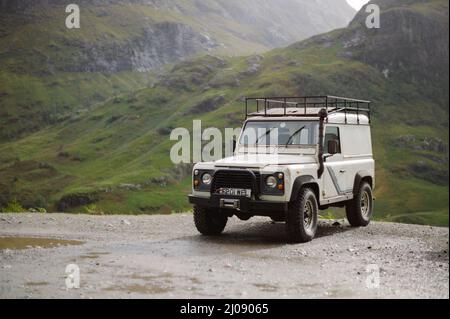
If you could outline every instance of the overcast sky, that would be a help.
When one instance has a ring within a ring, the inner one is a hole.
[[[362,7],[364,5],[370,1],[368,0],[347,0],[348,3],[354,8],[359,11]]]

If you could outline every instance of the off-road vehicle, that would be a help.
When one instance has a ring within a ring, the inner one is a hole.
[[[371,103],[367,101],[331,96],[307,96],[303,97],[285,97],[245,98],[245,122],[240,136],[235,145],[234,156],[213,162],[205,162],[196,164],[193,169],[193,189],[188,201],[194,205],[194,221],[199,232],[205,235],[219,235],[225,228],[228,218],[234,215],[243,220],[247,220],[254,216],[267,216],[278,222],[285,222],[289,240],[295,242],[306,242],[312,240],[316,234],[319,210],[324,210],[330,207],[345,207],[348,221],[353,227],[368,226],[373,212],[373,190],[375,186],[375,165],[372,152],[371,133]]]

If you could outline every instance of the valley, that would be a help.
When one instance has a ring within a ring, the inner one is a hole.
[[[108,69],[99,69],[91,56],[77,55],[72,65],[52,51],[53,59],[54,74],[41,75],[53,68],[42,68],[43,55],[31,54],[36,60],[13,61],[6,50],[10,42],[0,39],[0,113],[0,207],[7,208],[13,204],[26,210],[42,208],[52,212],[66,211],[93,214],[169,214],[183,212],[190,209],[185,196],[190,192],[190,164],[173,165],[168,157],[174,142],[169,139],[171,130],[180,126],[191,130],[193,120],[201,118],[203,127],[240,127],[244,115],[243,96],[314,95],[332,94],[370,100],[374,102],[373,140],[377,165],[375,220],[448,226],[448,2],[441,0],[419,1],[412,0],[376,1],[382,10],[382,22],[385,27],[378,30],[365,28],[363,11],[359,12],[348,26],[265,52],[271,46],[267,43],[255,51],[237,52],[248,56],[234,56],[223,51],[200,51],[179,61],[174,60],[157,70],[144,63],[133,64],[107,63]],[[111,29],[105,34],[118,39],[134,38],[128,32],[135,29],[131,25],[124,29]],[[340,216],[341,211],[332,211],[330,218]]]

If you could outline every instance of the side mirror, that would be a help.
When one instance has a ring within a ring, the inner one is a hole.
[[[233,153],[235,152],[237,144],[236,139],[233,139],[232,143],[232,147]]]
[[[329,140],[328,143],[328,153],[332,155],[337,154],[338,152],[339,145],[337,140]]]

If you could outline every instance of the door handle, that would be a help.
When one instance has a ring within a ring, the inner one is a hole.
[[[343,173],[347,172],[345,171],[347,170],[342,169],[338,172]]]

